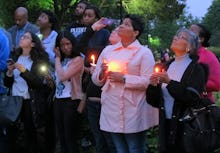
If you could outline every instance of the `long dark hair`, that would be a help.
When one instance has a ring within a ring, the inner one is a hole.
[[[75,38],[72,33],[69,33],[71,32],[64,30],[66,31],[63,31],[59,32],[56,39],[56,43],[55,46],[58,47],[59,47],[61,56],[61,61],[63,61],[65,57],[64,53],[61,51],[61,48],[60,43],[63,38],[65,38],[69,40],[71,42],[72,46],[72,52],[70,56],[68,57],[73,58],[77,56],[80,56],[80,53],[77,49],[76,51],[76,46],[77,42]]]
[[[32,43],[34,43],[34,45],[31,50],[30,53],[30,57],[33,62],[36,62],[38,60],[42,60],[49,61],[49,59],[48,55],[44,49],[38,36],[35,34],[29,31],[25,32],[28,33],[30,33],[32,39]],[[14,56],[18,57],[19,56],[21,55],[23,50],[22,49],[21,47],[20,47],[16,49],[15,52]]]

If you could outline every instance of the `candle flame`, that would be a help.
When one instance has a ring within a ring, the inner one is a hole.
[[[95,64],[95,55],[92,54],[92,56],[91,54],[92,64]]]
[[[159,67],[155,67],[155,72],[157,73],[161,71]]]

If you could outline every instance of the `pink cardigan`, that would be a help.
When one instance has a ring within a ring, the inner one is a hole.
[[[199,60],[198,62],[206,64],[209,66],[209,74],[208,81],[206,85],[206,89],[208,93],[208,97],[215,102],[214,96],[213,96],[212,92],[215,92],[220,90],[220,64],[214,53],[207,49],[203,47],[200,47],[198,51],[199,56]]]
[[[84,63],[82,57],[78,56],[78,57],[73,58],[69,65],[68,66],[67,70],[64,71],[62,68],[62,66],[59,58],[56,58],[55,61],[55,67],[60,80],[61,81],[63,81],[71,79],[72,87],[73,87],[71,92],[71,96],[72,100],[78,99],[82,99],[82,87],[81,82],[82,76],[84,69]]]

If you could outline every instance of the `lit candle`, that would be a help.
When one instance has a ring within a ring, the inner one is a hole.
[[[93,53],[91,56],[92,63],[89,63],[93,66],[96,66],[95,61],[95,55]]]
[[[112,61],[108,63],[108,71],[117,72],[122,72],[120,65],[118,62],[117,62]]]
[[[155,67],[154,71],[157,73],[162,71],[161,70],[160,67]]]

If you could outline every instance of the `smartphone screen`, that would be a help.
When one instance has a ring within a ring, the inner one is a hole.
[[[105,19],[101,22],[106,25],[110,26],[116,21],[113,19],[107,19],[109,18]]]
[[[9,58],[11,59],[7,59],[7,63],[11,65],[15,63],[13,60],[14,59]]]

